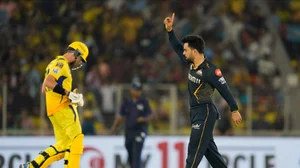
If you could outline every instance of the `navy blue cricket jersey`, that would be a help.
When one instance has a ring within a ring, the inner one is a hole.
[[[147,131],[148,123],[138,123],[137,121],[138,117],[148,117],[152,112],[150,108],[148,100],[144,98],[140,98],[136,101],[134,101],[131,99],[124,100],[124,101],[121,107],[120,115],[126,118],[125,123],[125,132],[133,132],[142,131],[146,133],[147,133]]]
[[[215,88],[218,90],[222,97],[226,100],[230,107],[230,110],[233,111],[238,110],[237,104],[227,84],[225,79],[222,75],[221,70],[215,65],[206,59],[205,59],[203,63],[197,67],[195,67],[190,62],[189,66],[190,70],[188,76],[189,81],[188,82],[188,86],[190,102],[190,107],[193,107],[203,103],[208,103],[212,102],[212,98]],[[177,54],[184,63],[188,63],[185,56],[183,54],[183,47],[181,43],[177,38],[173,30],[168,33],[169,37],[169,41],[170,41],[173,48]]]

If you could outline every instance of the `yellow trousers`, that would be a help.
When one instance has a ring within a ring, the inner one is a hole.
[[[62,151],[65,150],[70,147],[70,146],[72,142],[75,138],[78,135],[82,134],[82,130],[81,127],[77,110],[75,107],[70,105],[63,109],[55,113],[51,116],[49,116],[49,118],[53,126],[55,139],[56,139],[56,143],[53,145],[58,151]]]
[[[56,143],[43,151],[32,161],[30,167],[48,167],[52,163],[57,160],[61,158],[62,153],[64,153],[65,163],[65,168],[71,167],[68,165],[70,154],[70,149],[75,147],[75,151],[80,151],[75,155],[80,158],[80,153],[83,149],[83,136],[81,127],[77,110],[75,106],[70,105],[55,113],[49,117],[50,120],[53,126],[55,139],[56,139]],[[79,167],[79,165],[72,166],[72,168]],[[77,140],[80,139],[80,144]],[[77,139],[76,141],[73,139]],[[80,163],[75,164],[81,164]]]

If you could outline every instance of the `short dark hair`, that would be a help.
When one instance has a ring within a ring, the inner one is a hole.
[[[200,53],[204,53],[205,42],[204,41],[202,37],[197,35],[189,35],[184,37],[183,37],[181,41],[183,42],[181,43],[188,43],[189,47],[190,47],[197,50]]]

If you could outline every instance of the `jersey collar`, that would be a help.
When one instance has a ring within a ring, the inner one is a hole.
[[[201,69],[205,67],[207,63],[207,59],[205,58],[203,62],[196,68],[194,68],[194,64],[192,64],[193,69],[196,70]]]
[[[66,58],[65,57],[60,55],[60,56],[55,57],[58,59],[62,59],[66,61],[67,62],[68,62]]]

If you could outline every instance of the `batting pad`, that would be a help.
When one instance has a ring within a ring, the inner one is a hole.
[[[65,154],[65,152],[61,152],[63,153],[59,153],[56,155],[52,156],[46,160],[40,168],[46,168],[54,162],[57,161],[61,160],[64,156]]]
[[[76,136],[72,143],[70,147],[70,152],[68,160],[68,168],[80,168],[80,158],[83,152],[83,147],[84,149],[83,144],[84,136],[85,135],[81,134],[77,136]]]

